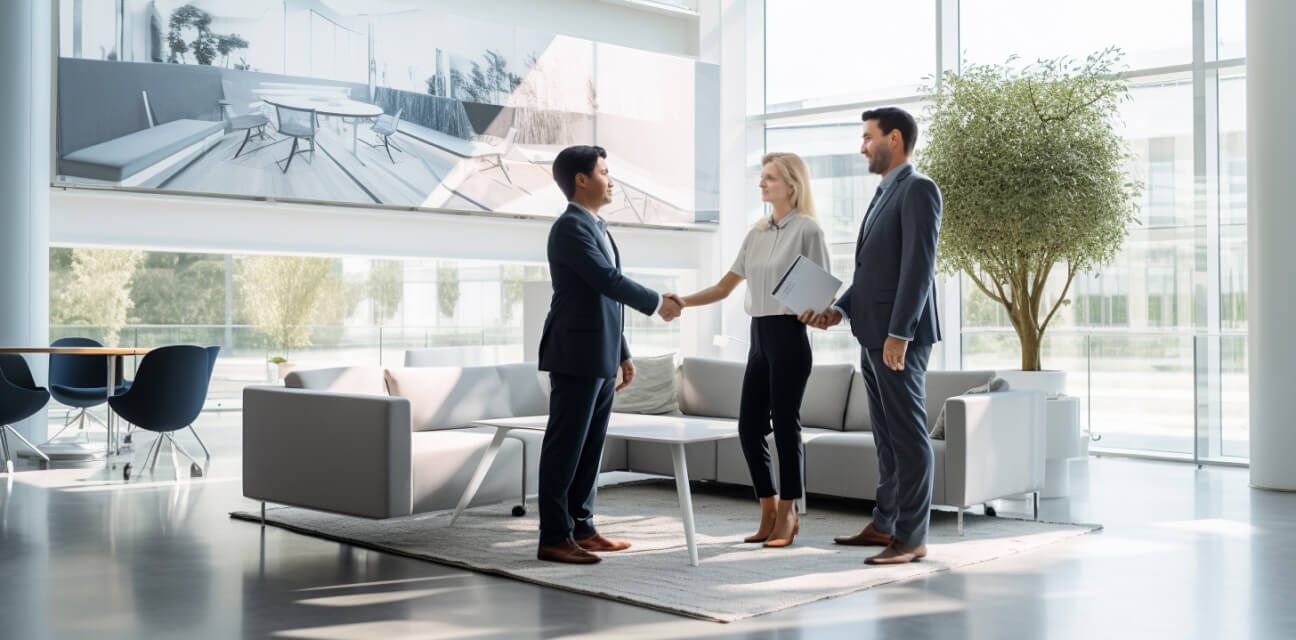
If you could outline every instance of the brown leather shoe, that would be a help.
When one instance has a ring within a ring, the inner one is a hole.
[[[625,541],[611,540],[599,534],[590,537],[575,541],[575,544],[586,551],[611,552],[621,551],[631,547],[631,543]]]
[[[894,540],[889,546],[880,553],[865,560],[865,564],[878,565],[889,565],[904,564],[916,561],[926,557],[927,549],[925,545],[911,546]]]
[[[862,546],[881,546],[885,547],[890,545],[894,539],[893,535],[877,531],[871,522],[859,533],[853,536],[834,538],[834,543],[839,545]]]
[[[558,544],[542,544],[538,546],[537,559],[545,561],[574,564],[594,564],[600,562],[601,558],[585,550],[570,539]]]

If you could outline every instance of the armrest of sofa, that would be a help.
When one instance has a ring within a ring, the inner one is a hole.
[[[410,402],[403,398],[375,395],[346,394],[265,386],[251,386],[244,389],[243,422],[243,496],[253,499],[365,517],[382,518],[409,515],[412,509]]]
[[[1042,489],[1044,482],[1045,430],[1045,395],[1038,391],[1009,391],[955,396],[946,400],[946,418],[945,495],[947,504],[964,507],[1003,497],[1033,492]]]

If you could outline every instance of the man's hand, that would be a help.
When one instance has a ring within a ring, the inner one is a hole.
[[[681,299],[675,294],[671,293],[662,294],[662,299],[661,306],[658,312],[659,316],[665,321],[670,322],[677,318],[681,313],[683,306]]]
[[[904,370],[905,355],[907,350],[908,341],[893,337],[888,336],[884,342],[883,351],[883,360],[885,365],[892,370],[898,372]]]
[[[626,387],[631,384],[635,376],[635,369],[632,360],[627,359],[621,362],[620,367],[622,380],[615,388],[615,392],[619,392]]]
[[[843,319],[841,314],[836,308],[830,307],[818,314],[808,311],[801,316],[801,321],[813,327],[823,330],[825,330],[840,323]],[[811,315],[807,320],[807,314]]]

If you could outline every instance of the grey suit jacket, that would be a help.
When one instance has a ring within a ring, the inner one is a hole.
[[[852,332],[864,348],[880,349],[889,335],[909,340],[914,344],[933,344],[941,339],[935,292],[935,258],[942,209],[941,192],[932,180],[907,165],[900,168],[894,182],[882,195],[864,221],[857,240],[854,275],[850,286],[835,304],[848,316]]]

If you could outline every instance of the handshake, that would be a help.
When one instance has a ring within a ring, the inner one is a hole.
[[[812,310],[807,310],[799,316],[799,321],[812,327],[825,330],[841,322],[843,318],[840,312],[835,308],[831,306],[821,312],[816,312]]]
[[[683,309],[686,305],[682,297],[674,293],[663,293],[660,307],[657,314],[666,322],[672,321],[680,316]]]

